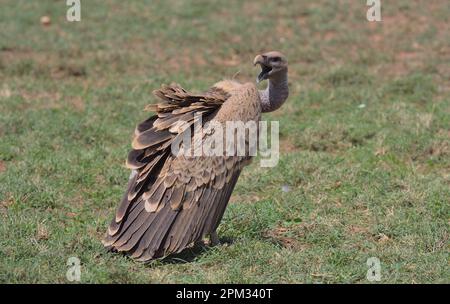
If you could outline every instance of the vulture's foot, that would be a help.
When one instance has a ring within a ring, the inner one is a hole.
[[[219,240],[217,232],[214,232],[209,235],[209,239],[201,239],[194,242],[194,247],[201,246],[199,247],[209,246],[211,247],[216,246],[220,244],[220,240]]]
[[[220,244],[220,240],[219,239],[216,231],[215,231],[210,234],[210,246],[216,246]]]

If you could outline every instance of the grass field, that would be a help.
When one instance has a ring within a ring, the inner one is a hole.
[[[382,22],[368,22],[366,1],[184,1],[82,1],[81,22],[67,22],[65,1],[0,1],[0,283],[66,283],[67,259],[74,256],[82,260],[81,283],[157,283],[161,282],[204,283],[313,283],[367,283],[367,259],[374,256],[381,260],[381,283],[450,283],[449,248],[450,180],[450,7],[447,1],[382,1]],[[261,168],[257,160],[243,172],[219,229],[224,245],[145,265],[123,256],[105,252],[100,241],[124,190],[129,173],[124,164],[135,124],[149,116],[142,109],[154,100],[150,92],[164,83],[177,82],[190,89],[200,91],[217,81],[237,74],[240,80],[253,81],[259,71],[250,64],[255,54],[272,49],[282,50],[289,57],[291,96],[282,109],[263,118],[280,121],[281,159],[276,168]],[[40,17],[50,15],[51,25],[41,25]]]

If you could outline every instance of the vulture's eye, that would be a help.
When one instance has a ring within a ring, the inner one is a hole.
[[[281,58],[279,57],[276,57],[272,58],[272,61],[275,62],[280,62],[281,60]]]

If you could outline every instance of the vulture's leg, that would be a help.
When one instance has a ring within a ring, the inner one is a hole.
[[[216,231],[215,231],[210,234],[210,244],[211,246],[215,246],[219,245],[220,242]]]
[[[194,247],[201,247],[205,246],[205,243],[203,239],[201,239],[194,242]]]

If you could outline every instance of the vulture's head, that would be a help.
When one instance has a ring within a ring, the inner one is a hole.
[[[259,64],[261,68],[261,73],[258,75],[257,80],[258,83],[263,80],[274,78],[283,73],[286,73],[288,64],[286,57],[280,52],[276,51],[273,51],[262,54],[256,56],[253,62],[255,66]]]

